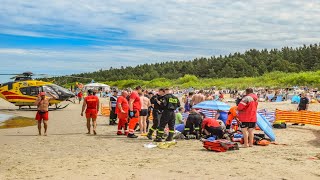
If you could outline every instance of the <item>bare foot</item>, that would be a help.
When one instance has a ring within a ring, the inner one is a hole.
[[[86,134],[91,134],[91,132],[87,132]]]
[[[47,133],[44,133],[44,136],[47,136]]]
[[[250,146],[246,145],[243,145],[238,148],[248,148]]]
[[[96,131],[94,129],[93,131],[94,135],[97,135]]]
[[[39,133],[38,136],[41,136],[41,133]]]

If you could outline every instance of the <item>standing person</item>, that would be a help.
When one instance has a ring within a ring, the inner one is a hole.
[[[151,98],[150,102],[151,102],[153,119],[153,124],[151,128],[149,129],[148,136],[147,134],[148,139],[152,140],[152,136],[153,132],[157,130],[160,123],[161,116],[163,111],[163,107],[162,109],[161,105],[163,101],[163,97],[165,93],[164,89],[162,88],[161,87],[158,91],[158,93]]]
[[[129,104],[126,98],[128,96],[128,92],[124,90],[123,92],[122,90],[121,96],[118,97],[117,100],[116,112],[119,120],[118,124],[118,128],[117,135],[123,135],[122,130],[123,129],[124,129],[124,133],[127,137],[128,133],[127,127],[128,125],[128,118]]]
[[[110,125],[116,125],[117,116],[116,112],[117,100],[118,91],[116,90],[114,90],[112,95],[111,95],[109,104],[110,110],[109,126]]]
[[[132,91],[130,96],[129,99],[129,111],[130,109],[129,115],[130,119],[129,124],[129,133],[127,137],[130,138],[136,138],[139,137],[134,134],[134,129],[137,124],[139,121],[139,114],[141,110],[141,103],[139,95],[142,91],[142,88],[139,86],[137,86],[134,91]]]
[[[149,98],[145,96],[144,92],[142,92],[140,96],[141,105],[140,117],[139,121],[140,133],[143,134],[147,133],[146,127],[147,129],[147,123],[148,109],[151,105]]]
[[[205,94],[205,100],[214,100],[212,95],[208,92]]]
[[[300,101],[297,108],[298,111],[307,111],[309,107],[309,99],[307,98],[305,93],[303,93],[305,92],[301,93],[301,96]],[[298,123],[293,123],[295,124],[291,124],[294,125],[298,125]],[[306,124],[301,124],[301,126],[303,126]]]
[[[201,102],[205,101],[205,96],[203,94],[203,90],[200,90],[197,95],[196,93],[192,98],[192,106],[193,106]]]
[[[224,99],[224,95],[222,91],[220,91],[219,94],[219,101],[223,101]]]
[[[184,103],[186,104],[184,106],[185,112],[189,112],[190,111],[192,106],[192,102],[193,92],[189,92],[186,98],[186,101]]]
[[[79,105],[81,103],[83,96],[83,94],[81,90],[80,90],[77,95],[79,101]]]
[[[147,133],[149,130],[150,120],[150,116],[152,113],[152,108],[153,110],[151,103],[151,99],[153,96],[154,95],[152,91],[151,90],[148,94],[148,96],[147,96],[150,102],[150,106],[148,108],[148,115],[146,119],[147,126],[146,129]]]
[[[238,109],[238,118],[241,123],[241,127],[244,137],[244,147],[252,147],[253,145],[254,134],[253,131],[256,125],[257,119],[257,115],[258,97],[254,94],[253,93],[253,89],[249,88],[247,89],[246,90],[246,95],[241,101],[238,106],[237,111]]]
[[[163,107],[163,112],[160,120],[160,124],[158,129],[158,133],[156,137],[155,142],[162,142],[162,139],[164,132],[165,127],[168,123],[169,130],[169,134],[166,140],[167,141],[171,141],[173,140],[175,121],[175,110],[180,107],[180,102],[178,98],[171,93],[170,89],[165,89],[165,95],[161,104],[162,109]]]
[[[84,100],[81,113],[81,116],[83,116],[83,113],[85,109],[86,111],[87,127],[88,133],[86,134],[91,134],[91,121],[92,119],[93,127],[93,132],[95,136],[96,134],[96,128],[97,124],[96,121],[99,109],[99,99],[96,95],[95,97],[93,90],[89,89],[88,91],[88,95]]]
[[[47,98],[45,92],[40,92],[38,97],[35,102],[35,106],[37,106],[37,113],[35,118],[38,122],[38,130],[39,134],[37,135],[41,135],[41,124],[43,121],[44,127],[44,135],[47,136],[47,132],[49,116],[48,109],[49,111],[49,101],[53,99],[57,99],[58,98],[49,92],[47,93],[49,94],[53,97],[49,98]]]

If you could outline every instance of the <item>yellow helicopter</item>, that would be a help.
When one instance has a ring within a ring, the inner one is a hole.
[[[0,74],[1,75],[15,75],[14,81],[0,84],[0,97],[16,106],[18,106],[20,110],[22,106],[29,106],[30,109],[32,105],[33,107],[35,102],[40,92],[46,92],[46,94],[50,93],[57,98],[50,100],[50,105],[55,105],[55,109],[62,109],[67,107],[68,105],[62,107],[57,105],[64,101],[68,101],[76,95],[67,89],[66,89],[51,82],[46,82],[32,79],[33,73],[31,72],[25,72],[21,74]],[[43,73],[39,75],[44,75]]]

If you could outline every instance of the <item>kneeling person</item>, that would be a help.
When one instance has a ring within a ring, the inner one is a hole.
[[[203,134],[207,135],[208,138],[208,136],[210,137],[215,136],[219,139],[221,139],[223,137],[224,133],[222,127],[221,127],[219,122],[216,119],[212,118],[204,118],[203,122],[202,123],[202,128]]]
[[[200,127],[202,120],[202,118],[200,114],[193,108],[192,108],[190,113],[186,121],[185,130],[184,128],[184,133],[183,133],[186,137],[186,139],[189,139],[190,135],[195,135],[198,140],[200,136]]]

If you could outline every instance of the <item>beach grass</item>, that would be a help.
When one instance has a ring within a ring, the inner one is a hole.
[[[15,128],[25,127],[29,126],[33,126],[37,124],[37,122],[32,118],[30,118],[18,116],[19,117],[15,117],[8,120],[0,124],[0,129]]]

